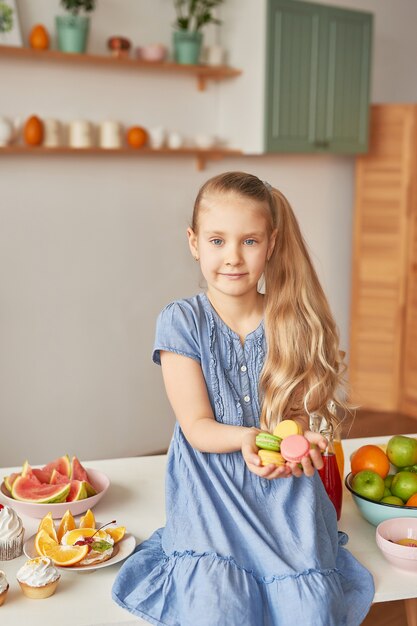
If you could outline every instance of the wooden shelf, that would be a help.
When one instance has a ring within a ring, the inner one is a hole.
[[[133,156],[137,157],[144,156],[190,157],[195,157],[198,171],[203,170],[207,161],[242,155],[242,151],[238,150],[222,148],[202,149],[187,147],[176,149],[163,148],[159,149],[153,149],[149,147],[135,148],[124,147],[116,149],[107,149],[96,147],[87,148],[55,147],[30,147],[18,145],[0,146],[0,156],[11,156],[15,155],[26,156],[63,156],[67,155],[72,157],[77,156],[83,157],[84,156]]]
[[[144,71],[187,75],[194,76],[197,80],[198,90],[204,91],[207,80],[219,81],[241,75],[241,71],[228,66],[184,65],[171,62],[152,62],[136,59],[132,57],[118,57],[93,54],[66,53],[56,50],[36,50],[26,47],[0,45],[0,57],[31,59],[38,61],[47,61],[72,64],[86,65],[102,65],[115,68],[130,68],[139,71]]]

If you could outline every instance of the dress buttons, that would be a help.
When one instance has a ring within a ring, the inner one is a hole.
[[[249,395],[245,395],[247,396],[243,396],[245,397],[243,398],[246,403],[250,402],[250,397]]]
[[[240,368],[242,372],[246,372],[247,371],[247,367],[244,365],[242,365],[241,368]]]

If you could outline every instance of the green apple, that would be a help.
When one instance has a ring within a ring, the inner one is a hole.
[[[392,437],[388,442],[387,447],[387,455],[391,463],[397,467],[401,468],[417,464],[417,440],[413,438],[401,435],[397,435]]]
[[[409,465],[411,466],[406,466],[402,468],[401,467],[402,471],[408,471],[410,472],[417,473],[417,465]]]
[[[389,488],[385,487],[384,491],[383,498],[390,496],[392,496],[392,494]]]
[[[417,492],[417,474],[411,472],[403,471],[399,471],[394,477],[391,485],[391,489],[392,495],[396,496],[400,498],[405,502],[407,502],[409,498]]]
[[[384,497],[380,500],[380,503],[384,503],[396,505],[400,506],[404,506],[404,502],[398,497],[391,495]]]
[[[374,501],[380,501],[384,494],[385,486],[384,479],[378,474],[370,470],[363,470],[354,475],[351,483],[353,491],[359,495]]]

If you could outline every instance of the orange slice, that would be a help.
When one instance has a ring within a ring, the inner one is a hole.
[[[58,528],[57,535],[57,539],[59,543],[63,536],[67,531],[72,530],[76,528],[76,526],[74,518],[68,509],[62,518]]]
[[[65,539],[66,544],[72,545],[78,540],[82,537],[90,537],[93,535],[97,540],[101,539],[106,540],[106,530],[99,530],[97,531],[93,528],[79,528],[69,531]]]
[[[35,548],[37,552],[40,556],[45,556],[45,548],[52,547],[58,545],[57,541],[52,538],[44,529],[40,529],[36,535],[35,540]]]
[[[49,512],[41,521],[38,528],[38,532],[42,530],[44,530],[56,543],[58,540],[54,523],[51,512]]]
[[[87,545],[81,546],[72,546],[56,544],[52,545],[44,546],[44,555],[49,557],[54,563],[56,565],[63,567],[69,567],[75,565],[81,561],[87,556],[89,549]]]
[[[90,509],[88,509],[86,513],[81,519],[79,524],[79,528],[95,528],[95,519],[94,515]]]
[[[105,530],[106,533],[111,536],[115,543],[116,543],[121,540],[124,536],[126,531],[126,528],[122,526],[118,526],[120,527],[107,527]]]

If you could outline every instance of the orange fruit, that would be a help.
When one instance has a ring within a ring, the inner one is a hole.
[[[95,518],[93,513],[89,508],[86,513],[81,519],[79,524],[79,528],[95,528]]]
[[[35,548],[38,554],[41,556],[45,555],[45,549],[58,545],[58,542],[51,537],[44,529],[40,529],[36,535],[35,540]]]
[[[57,565],[63,567],[69,567],[78,563],[86,557],[89,551],[89,547],[86,545],[82,546],[62,545],[56,543],[55,545],[50,544],[43,547],[43,554],[48,557]]]
[[[38,528],[38,533],[43,530],[56,542],[58,541],[57,535],[54,523],[51,512],[49,512],[41,521]]]
[[[75,529],[76,527],[75,521],[70,511],[68,509],[62,518],[58,528],[57,535],[57,539],[59,543],[63,536],[67,531]]]
[[[130,147],[137,148],[143,147],[147,143],[148,139],[148,132],[142,127],[136,126],[132,126],[134,127],[129,128],[126,136],[127,142]]]
[[[111,536],[115,543],[116,543],[121,540],[124,536],[126,531],[126,528],[122,526],[118,526],[120,527],[107,527],[105,530],[106,533]]]
[[[76,541],[77,541],[82,537],[90,537],[94,535],[94,538],[98,540],[100,539],[105,540],[106,538],[106,530],[100,530],[96,531],[96,529],[83,528],[73,529],[73,530],[69,531],[65,539],[67,545],[74,545]]]
[[[407,506],[413,507],[417,507],[417,493],[415,493],[407,500],[406,505]]]
[[[29,43],[31,48],[36,49],[43,50],[48,49],[50,44],[50,40],[48,32],[45,27],[41,24],[36,24],[32,29],[29,36]]]
[[[350,459],[352,473],[355,474],[363,470],[370,470],[380,475],[384,479],[389,474],[390,464],[388,457],[379,446],[369,444],[360,447],[353,453]]]

